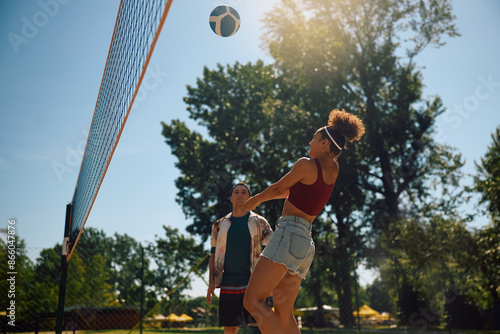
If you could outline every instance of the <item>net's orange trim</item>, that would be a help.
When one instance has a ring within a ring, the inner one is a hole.
[[[118,143],[132,107],[146,72],[150,60],[156,44],[169,11],[173,0],[167,0],[165,4],[164,10],[151,45],[138,82],[135,89],[134,94],[128,108],[116,140],[105,168],[102,177],[83,223],[78,236],[75,241],[70,253],[67,257],[68,262],[73,253],[89,216],[100,188]],[[95,117],[95,113],[105,75],[108,62],[120,14],[120,11],[123,0],[121,0],[113,34],[112,40],[108,54],[101,84],[91,125]],[[86,151],[89,139],[88,137],[85,151]],[[83,165],[83,158],[82,160],[82,164],[80,168],[80,172]],[[76,186],[75,188],[75,194],[76,192]],[[70,227],[69,231],[71,231]],[[71,221],[70,226],[71,228]],[[89,133],[90,134],[90,128]]]

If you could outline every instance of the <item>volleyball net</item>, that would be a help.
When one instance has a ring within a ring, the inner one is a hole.
[[[67,215],[69,220],[68,233],[65,237],[67,261],[71,257],[87,220],[119,140],[145,73],[156,43],[173,0],[121,0],[101,84],[82,161],[74,193]]]

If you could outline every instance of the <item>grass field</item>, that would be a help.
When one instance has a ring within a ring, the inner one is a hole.
[[[143,330],[142,334],[190,334],[188,333],[197,334],[223,334],[224,330],[221,328],[214,328],[192,329],[182,329],[178,329],[150,330]],[[304,329],[300,331],[303,334],[358,334],[360,333],[358,331],[336,330],[312,330]],[[130,332],[127,330],[105,330],[101,331],[76,331],[76,334],[127,334]],[[248,330],[244,329],[240,329],[237,334],[249,334]],[[64,331],[63,334],[73,334],[73,331]],[[140,334],[139,329],[130,334]],[[40,332],[40,334],[49,334],[49,332]],[[54,334],[51,331],[50,334]]]
[[[190,334],[188,333],[197,334],[223,334],[224,332],[223,328],[215,327],[217,328],[190,328],[184,329],[180,328],[176,329],[147,330],[143,330],[142,334]],[[316,330],[302,329],[300,333],[305,334],[359,334],[360,332],[352,330],[353,331],[347,330],[321,329]],[[130,332],[127,330],[104,330],[100,331],[76,331],[76,334],[127,334]],[[249,332],[247,328],[242,328],[238,330],[238,334],[245,334],[256,333],[254,332]],[[73,334],[73,331],[64,331],[63,334]],[[135,330],[130,334],[140,334],[139,330]],[[49,332],[40,332],[40,334],[49,334]]]
[[[333,329],[313,329],[311,330],[303,328],[301,330],[301,334],[348,334],[373,333],[406,334],[411,333],[418,334],[422,333],[429,334],[433,333],[438,334],[446,334],[450,333],[448,330],[439,330],[435,329],[431,330],[414,330],[396,329],[371,329],[365,328],[358,332],[357,330]],[[213,328],[188,328],[184,329],[180,328],[176,329],[147,330],[143,330],[142,334],[190,334],[188,333],[197,334],[223,334],[223,329],[218,327]],[[76,334],[128,334],[129,330],[105,330],[103,331],[76,331]],[[500,331],[479,331],[457,330],[453,330],[451,333],[456,334],[500,334]],[[246,328],[241,328],[237,334],[245,334],[250,333]],[[136,330],[131,333],[134,334],[139,334],[140,330]],[[73,334],[73,332],[65,332],[62,334]]]

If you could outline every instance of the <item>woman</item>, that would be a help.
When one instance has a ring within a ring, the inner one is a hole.
[[[350,141],[359,140],[365,131],[362,121],[356,116],[342,110],[334,109],[329,116],[328,125],[317,130],[310,143],[309,158],[300,158],[284,177],[260,193],[248,199],[244,206],[246,210],[254,210],[260,203],[274,199],[286,198],[281,215],[276,225],[276,229],[255,267],[252,273],[244,299],[244,307],[254,316],[263,334],[285,334],[300,333],[293,314],[293,306],[300,286],[301,280],[305,278],[314,257],[314,243],[311,237],[311,229],[312,223],[329,199],[337,178],[339,170],[337,158],[343,150],[346,140]],[[265,302],[265,298],[273,294],[274,312]]]

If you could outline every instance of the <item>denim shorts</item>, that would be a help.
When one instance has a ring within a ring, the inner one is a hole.
[[[304,280],[312,263],[315,252],[315,246],[311,236],[311,230],[312,224],[303,218],[295,216],[283,216],[278,219],[276,228],[265,248],[262,255],[272,261],[286,266],[291,274],[295,274]]]

